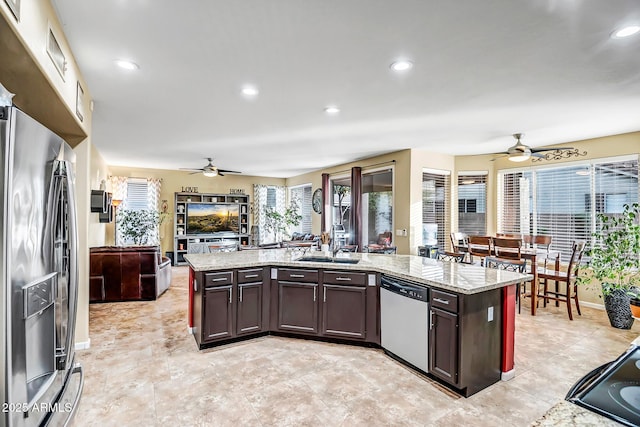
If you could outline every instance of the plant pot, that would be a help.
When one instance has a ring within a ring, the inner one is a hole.
[[[630,301],[630,309],[633,317],[639,319],[640,319],[640,299],[636,297],[637,298],[631,298]]]
[[[604,297],[604,305],[612,327],[620,329],[630,329],[634,322],[631,312],[630,303],[631,298],[624,289],[616,289]]]

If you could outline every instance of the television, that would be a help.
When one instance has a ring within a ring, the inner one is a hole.
[[[186,222],[186,234],[211,234],[223,232],[228,232],[239,233],[239,204],[213,203],[187,203]]]

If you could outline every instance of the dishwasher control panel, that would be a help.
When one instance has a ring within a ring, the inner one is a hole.
[[[381,287],[397,294],[413,299],[425,302],[428,302],[428,298],[429,292],[428,288],[409,282],[403,280],[399,280],[391,277],[383,276],[381,280]]]

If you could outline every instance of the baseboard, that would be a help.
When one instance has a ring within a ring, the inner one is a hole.
[[[582,306],[600,310],[605,310],[604,305],[602,304],[598,304],[591,302],[584,301],[580,301],[580,306]]]
[[[85,350],[90,348],[90,338],[88,338],[87,341],[75,343],[75,350]]]
[[[504,381],[508,381],[514,378],[515,378],[515,368],[511,370],[506,372],[502,372],[501,375],[501,380]]]

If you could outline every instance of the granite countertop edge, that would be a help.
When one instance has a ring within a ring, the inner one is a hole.
[[[354,271],[367,271],[390,275],[396,278],[408,280],[420,284],[464,294],[474,294],[500,288],[521,282],[532,280],[533,276],[529,274],[524,275],[517,273],[488,269],[473,265],[449,263],[413,255],[363,254],[341,254],[341,258],[360,259],[358,264],[298,261],[302,254],[283,250],[265,250],[261,251],[242,251],[230,253],[186,254],[185,259],[194,271],[215,271],[231,269],[264,267],[305,268],[319,268],[327,270]],[[463,280],[456,280],[456,283],[451,283],[454,277],[463,279],[467,275],[480,280],[462,285]],[[449,280],[438,280],[428,276],[428,272],[447,276]],[[323,255],[318,252],[310,252],[310,256]]]

